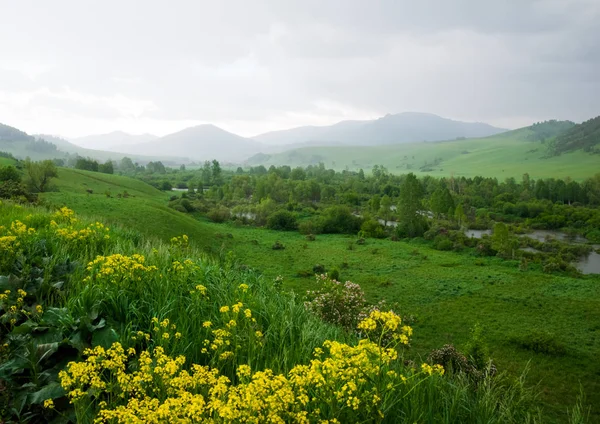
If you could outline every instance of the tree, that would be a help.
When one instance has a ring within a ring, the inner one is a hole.
[[[379,214],[384,221],[385,221],[384,225],[387,225],[388,220],[391,220],[392,214],[391,205],[392,207],[392,202],[391,198],[387,195],[384,195],[381,199],[380,203]]]
[[[463,206],[459,203],[456,208],[455,211],[454,216],[459,226],[466,220],[466,216],[464,212]]]
[[[47,189],[51,179],[58,176],[57,170],[52,160],[46,160],[38,162],[32,162],[29,158],[25,160],[24,165],[28,178],[28,183],[33,191],[41,192],[45,192]]]
[[[213,184],[217,184],[217,185],[221,183],[221,175],[222,171],[220,165],[220,164],[215,158],[212,162],[211,172],[212,174],[212,180]]]
[[[1,167],[0,168],[0,182],[8,181],[12,181],[17,183],[21,181],[21,177],[19,172],[14,166],[10,165],[7,166]]]
[[[430,207],[432,212],[439,216],[439,215],[447,213],[449,210],[454,208],[454,201],[450,192],[447,187],[444,185],[435,190],[432,195],[430,201]]]
[[[124,172],[135,171],[135,166],[132,160],[128,157],[123,157],[120,162],[119,166],[120,170]]]
[[[99,172],[109,174],[113,174],[114,172],[114,167],[112,161],[108,160],[103,164],[100,164],[98,168]]]
[[[415,237],[422,236],[425,230],[425,222],[423,216],[419,213],[422,209],[422,205],[423,191],[421,185],[414,174],[410,173],[403,180],[400,187],[399,202],[398,207],[400,219],[399,225],[396,228],[399,237]]]
[[[498,256],[505,258],[509,258],[514,257],[515,250],[518,248],[518,240],[515,238],[510,236],[508,228],[504,223],[500,222],[500,223],[495,224],[493,231],[492,238],[492,248],[497,251]]]

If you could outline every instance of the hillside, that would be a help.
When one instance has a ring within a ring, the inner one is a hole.
[[[385,145],[365,147],[357,146],[350,149],[343,147],[307,147],[289,150],[281,153],[257,155],[247,161],[247,165],[274,165],[305,166],[317,164],[322,161],[326,166],[339,170],[347,169],[354,170],[362,169],[366,171],[377,165],[383,165],[391,172],[399,174],[409,172],[439,176],[474,176],[478,175],[496,177],[502,179],[509,177],[520,178],[525,172],[536,178],[557,177],[570,177],[576,179],[583,179],[597,173],[600,165],[600,157],[579,151],[548,158],[546,138],[540,134],[555,135],[555,132],[533,126],[488,137],[444,142],[410,143],[395,145]]]
[[[155,140],[160,137],[150,134],[135,135],[126,133],[122,131],[115,131],[110,133],[84,136],[70,139],[71,142],[78,146],[86,148],[119,152],[125,146],[135,145]]]
[[[567,131],[557,136],[553,144],[553,153],[559,155],[561,154],[578,150],[582,150],[586,152],[594,152],[598,153],[598,148],[597,146],[600,142],[600,116],[574,126]]]
[[[196,160],[209,160],[216,159],[220,161],[240,161],[260,151],[263,145],[259,142],[230,133],[213,125],[199,125],[147,142],[131,146],[124,146],[121,150],[127,153],[143,152],[148,155],[161,156],[184,156]]]
[[[91,217],[96,217],[112,224],[118,224],[145,235],[168,241],[172,237],[183,234],[187,234],[194,237],[200,247],[207,248],[211,246],[213,232],[193,218],[167,207],[167,203],[170,193],[162,192],[139,180],[127,177],[65,168],[59,168],[59,177],[52,181],[56,191],[42,193],[42,199],[55,206],[67,205],[78,213]],[[86,190],[92,190],[91,194]]]
[[[396,114],[389,114],[379,119],[368,121],[343,121],[334,125],[319,127],[301,127],[288,130],[261,134],[253,138],[264,143],[279,144],[306,143],[311,142],[325,144],[360,145],[367,146],[427,141],[437,141],[461,138],[483,137],[500,133],[506,130],[482,123],[470,123],[451,120],[433,114],[410,112]]]

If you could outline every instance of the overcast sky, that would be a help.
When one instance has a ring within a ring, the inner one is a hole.
[[[467,121],[482,121],[511,129],[549,118],[583,121],[600,113],[600,0],[544,1],[438,0],[382,1],[334,0],[268,1],[108,1],[53,1],[0,0],[0,121],[30,133],[58,134],[70,137],[118,130],[163,135],[199,123],[211,123],[244,136],[306,124],[323,125],[346,119],[367,119],[405,111],[419,111]]]

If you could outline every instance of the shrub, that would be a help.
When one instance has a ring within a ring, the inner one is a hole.
[[[361,223],[361,219],[353,215],[348,207],[342,206],[333,206],[324,210],[321,219],[322,233],[335,233],[356,234],[360,229]]]
[[[293,213],[286,210],[280,210],[268,216],[267,220],[266,227],[270,229],[284,231],[290,231],[294,230],[298,227],[296,215]]]
[[[316,239],[315,235],[313,234],[307,234],[305,237],[306,240],[309,241],[315,241]]]
[[[298,228],[298,229],[300,233],[305,235],[312,234],[320,234],[322,231],[322,227],[319,221],[315,219],[309,219],[311,220],[306,220],[299,223]]]
[[[360,232],[363,237],[380,238],[385,237],[385,232],[383,227],[377,220],[373,219],[365,220],[361,226],[361,230]]]
[[[223,206],[217,206],[217,207],[210,209],[208,213],[207,212],[207,217],[212,221],[217,223],[221,223],[226,221],[230,219],[230,210],[227,208]]]
[[[276,241],[272,246],[272,250],[284,250],[285,248],[285,247],[280,241]]]
[[[364,315],[367,304],[363,290],[359,285],[348,281],[344,283],[329,278],[325,275],[321,274],[316,276],[317,284],[321,287],[317,290],[307,292],[307,300],[305,303],[306,308],[325,321],[332,324],[338,325],[348,330],[353,330]]]
[[[320,264],[315,264],[317,265],[313,266],[313,274],[322,274],[326,272],[326,269],[324,265]]]
[[[435,237],[433,245],[434,249],[442,251],[448,251],[452,250],[453,246],[453,242],[447,237],[445,236],[439,235]]]

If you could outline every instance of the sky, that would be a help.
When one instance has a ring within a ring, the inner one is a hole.
[[[547,119],[567,119],[580,122],[600,114],[600,0],[542,1],[512,0],[403,0],[199,1],[54,0],[50,1],[0,0],[0,122],[33,134],[42,133],[74,137],[120,130],[135,134],[150,133],[161,136],[197,124],[210,123],[243,136],[304,125],[326,125],[348,119],[372,119],[391,113],[410,111],[427,112],[458,120],[485,122],[505,128],[516,128]]]

